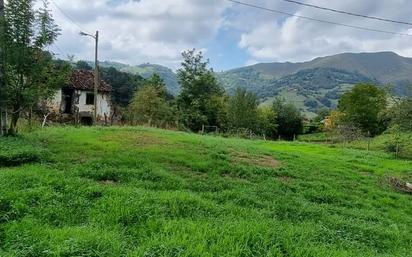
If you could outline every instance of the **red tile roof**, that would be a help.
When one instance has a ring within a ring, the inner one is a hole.
[[[78,90],[93,91],[94,89],[94,73],[93,71],[83,70],[74,70],[70,78],[69,88],[70,87],[71,87]],[[104,81],[100,79],[100,84],[98,90],[100,92],[110,92],[112,91],[112,87]]]

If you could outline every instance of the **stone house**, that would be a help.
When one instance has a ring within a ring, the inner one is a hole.
[[[69,83],[58,90],[48,105],[49,112],[55,121],[62,122],[68,122],[78,124],[91,125],[93,124],[94,110],[94,72],[85,70],[74,70],[69,79]],[[106,124],[110,123],[112,110],[111,97],[112,87],[101,79],[98,89],[97,102],[97,123]]]

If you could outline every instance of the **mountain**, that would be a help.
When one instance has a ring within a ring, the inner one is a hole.
[[[160,65],[154,64],[150,64],[148,63],[134,66],[117,62],[107,61],[99,62],[99,66],[107,68],[112,67],[120,71],[142,76],[142,77],[146,79],[150,77],[154,74],[157,73],[165,82],[168,92],[174,95],[177,95],[180,89],[180,87],[177,81],[177,77],[175,73],[169,68]],[[92,67],[94,67],[94,62],[88,61],[86,62]]]
[[[243,68],[236,69],[226,72],[227,73],[239,72],[245,69],[253,70],[266,77],[274,79],[278,79],[305,69],[324,68],[332,68],[359,73],[368,77],[374,78],[383,83],[392,83],[399,80],[411,80],[412,58],[402,57],[392,52],[380,52],[376,53],[345,53],[324,57],[320,57],[308,62],[294,63],[287,62],[285,63],[263,63]]]
[[[380,85],[393,84],[397,93],[403,95],[408,93],[406,86],[412,84],[412,58],[403,57],[391,52],[380,52],[376,53],[346,53],[317,58],[311,61],[296,63],[263,63],[219,73],[218,78],[228,92],[232,92],[237,87],[243,87],[254,92],[264,101],[268,103],[276,96],[281,96],[294,103],[309,116],[313,116],[317,109],[324,107],[335,107],[341,94],[357,83],[368,82]]]
[[[151,64],[145,63],[147,64],[143,64],[135,66],[129,66],[121,68],[121,71],[139,75],[143,77],[144,78],[148,78],[152,76],[152,75],[156,73],[164,80],[167,87],[167,89],[171,94],[176,95],[177,95],[180,89],[180,87],[177,81],[177,77],[175,73],[170,69],[161,65]]]
[[[406,87],[412,84],[412,58],[403,57],[391,52],[379,52],[375,53],[345,53],[329,56],[316,58],[310,61],[295,63],[287,62],[263,63],[222,72],[216,74],[217,78],[230,95],[237,87],[243,87],[257,94],[264,104],[269,104],[275,96],[280,96],[293,103],[309,116],[314,116],[317,110],[324,107],[331,108],[336,107],[338,100],[342,93],[350,89],[354,84],[366,82],[381,85],[391,84],[395,86],[396,93],[400,95],[410,94]],[[177,95],[179,91],[179,87],[176,74],[170,69],[160,65],[150,64],[145,64],[134,66],[113,62],[102,62],[101,66],[111,66],[122,71],[140,75],[146,79],[156,72],[164,79],[170,93]]]

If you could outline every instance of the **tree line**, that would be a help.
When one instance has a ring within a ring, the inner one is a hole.
[[[261,106],[257,95],[243,88],[239,88],[231,95],[226,95],[214,76],[213,70],[208,68],[208,61],[204,61],[201,52],[197,53],[194,49],[182,53],[183,59],[181,68],[177,71],[179,82],[181,86],[181,93],[176,97],[165,98],[165,86],[163,81],[156,75],[147,80],[143,89],[137,91],[132,99],[128,109],[129,117],[135,123],[164,127],[170,126],[195,132],[204,131],[205,127],[219,128],[219,132],[245,136],[253,134],[272,139],[294,139],[298,134],[326,131],[332,131],[339,134],[347,140],[351,140],[379,135],[386,131],[412,131],[412,97],[396,97],[386,88],[371,84],[358,84],[341,96],[337,108],[333,110],[320,109],[317,117],[311,120],[305,119],[299,110],[292,104],[281,98],[277,98],[269,105]]]
[[[412,132],[412,97],[396,97],[387,89],[371,84],[359,84],[354,86],[351,90],[343,94],[340,99],[337,109],[329,112],[327,115],[326,124],[324,124],[324,129],[329,130],[334,130],[340,132],[343,136],[347,135],[348,139],[359,137],[373,137],[381,134],[387,131]]]
[[[274,139],[280,137],[287,139],[291,139],[303,131],[303,117],[296,107],[279,98],[275,99],[271,105],[262,107],[256,94],[239,87],[233,95],[229,96],[218,82],[212,69],[208,68],[208,60],[204,60],[202,53],[192,49],[182,53],[183,60],[181,67],[177,72],[178,81],[181,87],[180,93],[175,97],[168,95],[164,81],[156,74],[144,82],[142,87],[136,91],[125,112],[126,119],[132,124],[144,124],[161,127],[172,127],[183,130],[195,132],[206,131],[234,134],[245,136],[257,135],[262,137]]]

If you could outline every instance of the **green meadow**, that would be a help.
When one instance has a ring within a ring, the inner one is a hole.
[[[39,130],[16,137],[0,138],[0,257],[80,256],[90,257],[119,256],[170,257],[277,256],[365,256],[412,257],[412,194],[402,185],[412,181],[412,162],[398,159],[377,149],[370,151],[301,142],[273,142],[242,140],[144,128],[74,128],[68,127]]]

